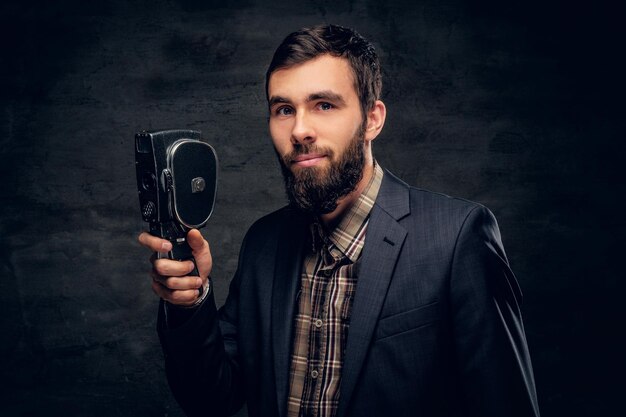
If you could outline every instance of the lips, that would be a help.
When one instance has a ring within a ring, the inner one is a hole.
[[[311,153],[299,155],[293,158],[292,159],[292,164],[298,166],[302,167],[306,167],[315,165],[323,160],[327,155],[320,153]]]

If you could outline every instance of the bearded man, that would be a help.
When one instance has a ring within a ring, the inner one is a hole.
[[[191,276],[192,261],[153,260],[153,289],[161,299],[157,327],[165,355],[167,377],[176,398],[188,415],[230,416],[247,403],[249,416],[539,416],[531,364],[520,314],[521,292],[508,264],[494,216],[482,205],[407,186],[375,162],[371,144],[383,128],[387,109],[380,99],[382,81],[379,61],[372,45],[351,29],[327,24],[290,34],[277,49],[267,72],[266,83],[270,133],[285,179],[289,205],[258,220],[247,233],[225,305],[217,310],[210,284],[212,261],[209,245],[196,229],[187,234],[200,276]],[[168,251],[171,243],[142,232],[139,242],[154,251]]]

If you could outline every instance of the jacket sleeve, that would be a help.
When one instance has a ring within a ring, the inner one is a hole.
[[[520,309],[522,294],[506,258],[496,220],[490,210],[478,205],[466,217],[456,242],[452,261],[450,288],[452,327],[461,385],[469,415],[485,417],[494,416],[539,416],[539,412],[531,362],[525,336]]]
[[[245,238],[240,253],[238,270],[230,285],[229,293],[225,305],[218,311],[216,307],[212,288],[204,301],[186,321],[177,327],[169,328],[165,320],[164,301],[160,303],[157,321],[157,329],[164,354],[166,373],[170,387],[176,399],[188,416],[223,416],[232,415],[241,408],[245,400],[244,387],[240,370],[237,343],[237,326],[238,298],[241,276],[241,264],[245,247]]]

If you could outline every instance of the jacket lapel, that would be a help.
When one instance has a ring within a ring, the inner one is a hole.
[[[351,317],[342,375],[340,398],[337,415],[344,416],[346,412],[375,328],[400,251],[407,234],[406,230],[398,223],[399,219],[409,214],[409,190],[407,185],[386,171],[376,202],[370,215],[365,245],[363,249],[357,287]]]
[[[303,245],[306,240],[306,222],[293,213],[290,219],[283,224],[278,243],[275,262],[275,273],[273,285],[272,300],[271,306],[272,310],[271,340],[273,344],[273,354],[279,416],[284,417],[286,413],[290,364],[290,352],[293,336],[293,318],[295,314],[297,293],[300,287],[300,276],[303,258]]]

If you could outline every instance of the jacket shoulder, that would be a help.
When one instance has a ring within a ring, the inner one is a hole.
[[[302,216],[290,206],[285,206],[260,218],[253,223],[248,230],[245,237],[246,242],[255,241],[260,239],[265,241],[277,239],[280,231],[286,228],[294,228],[303,223]]]
[[[493,213],[483,204],[462,198],[454,197],[445,194],[417,188],[410,187],[411,212],[412,218],[424,227],[437,231],[455,239],[463,230],[481,236],[488,235],[500,241],[500,233],[497,221]]]
[[[403,199],[401,195],[408,195],[409,217],[417,216],[420,218],[434,216],[438,218],[451,220],[457,218],[465,219],[470,213],[477,212],[487,212],[489,216],[493,216],[489,210],[484,205],[467,199],[456,197],[422,188],[410,186],[387,170],[384,178],[385,192],[380,194],[383,198],[398,201]],[[392,206],[390,204],[380,202],[384,205]],[[395,206],[400,205],[396,203]]]
[[[384,187],[379,194],[380,200],[376,202],[388,213],[398,215],[394,217],[409,231],[413,231],[415,235],[431,240],[453,242],[463,228],[480,228],[481,225],[493,230],[495,234],[499,234],[496,219],[489,209],[480,203],[421,188],[410,186],[386,170],[383,182]]]
[[[489,211],[489,209],[480,203],[463,198],[452,196],[442,193],[420,188],[410,186],[409,188],[411,205],[412,209],[428,211],[437,211],[451,215],[466,215],[476,210],[480,211],[484,210]]]

